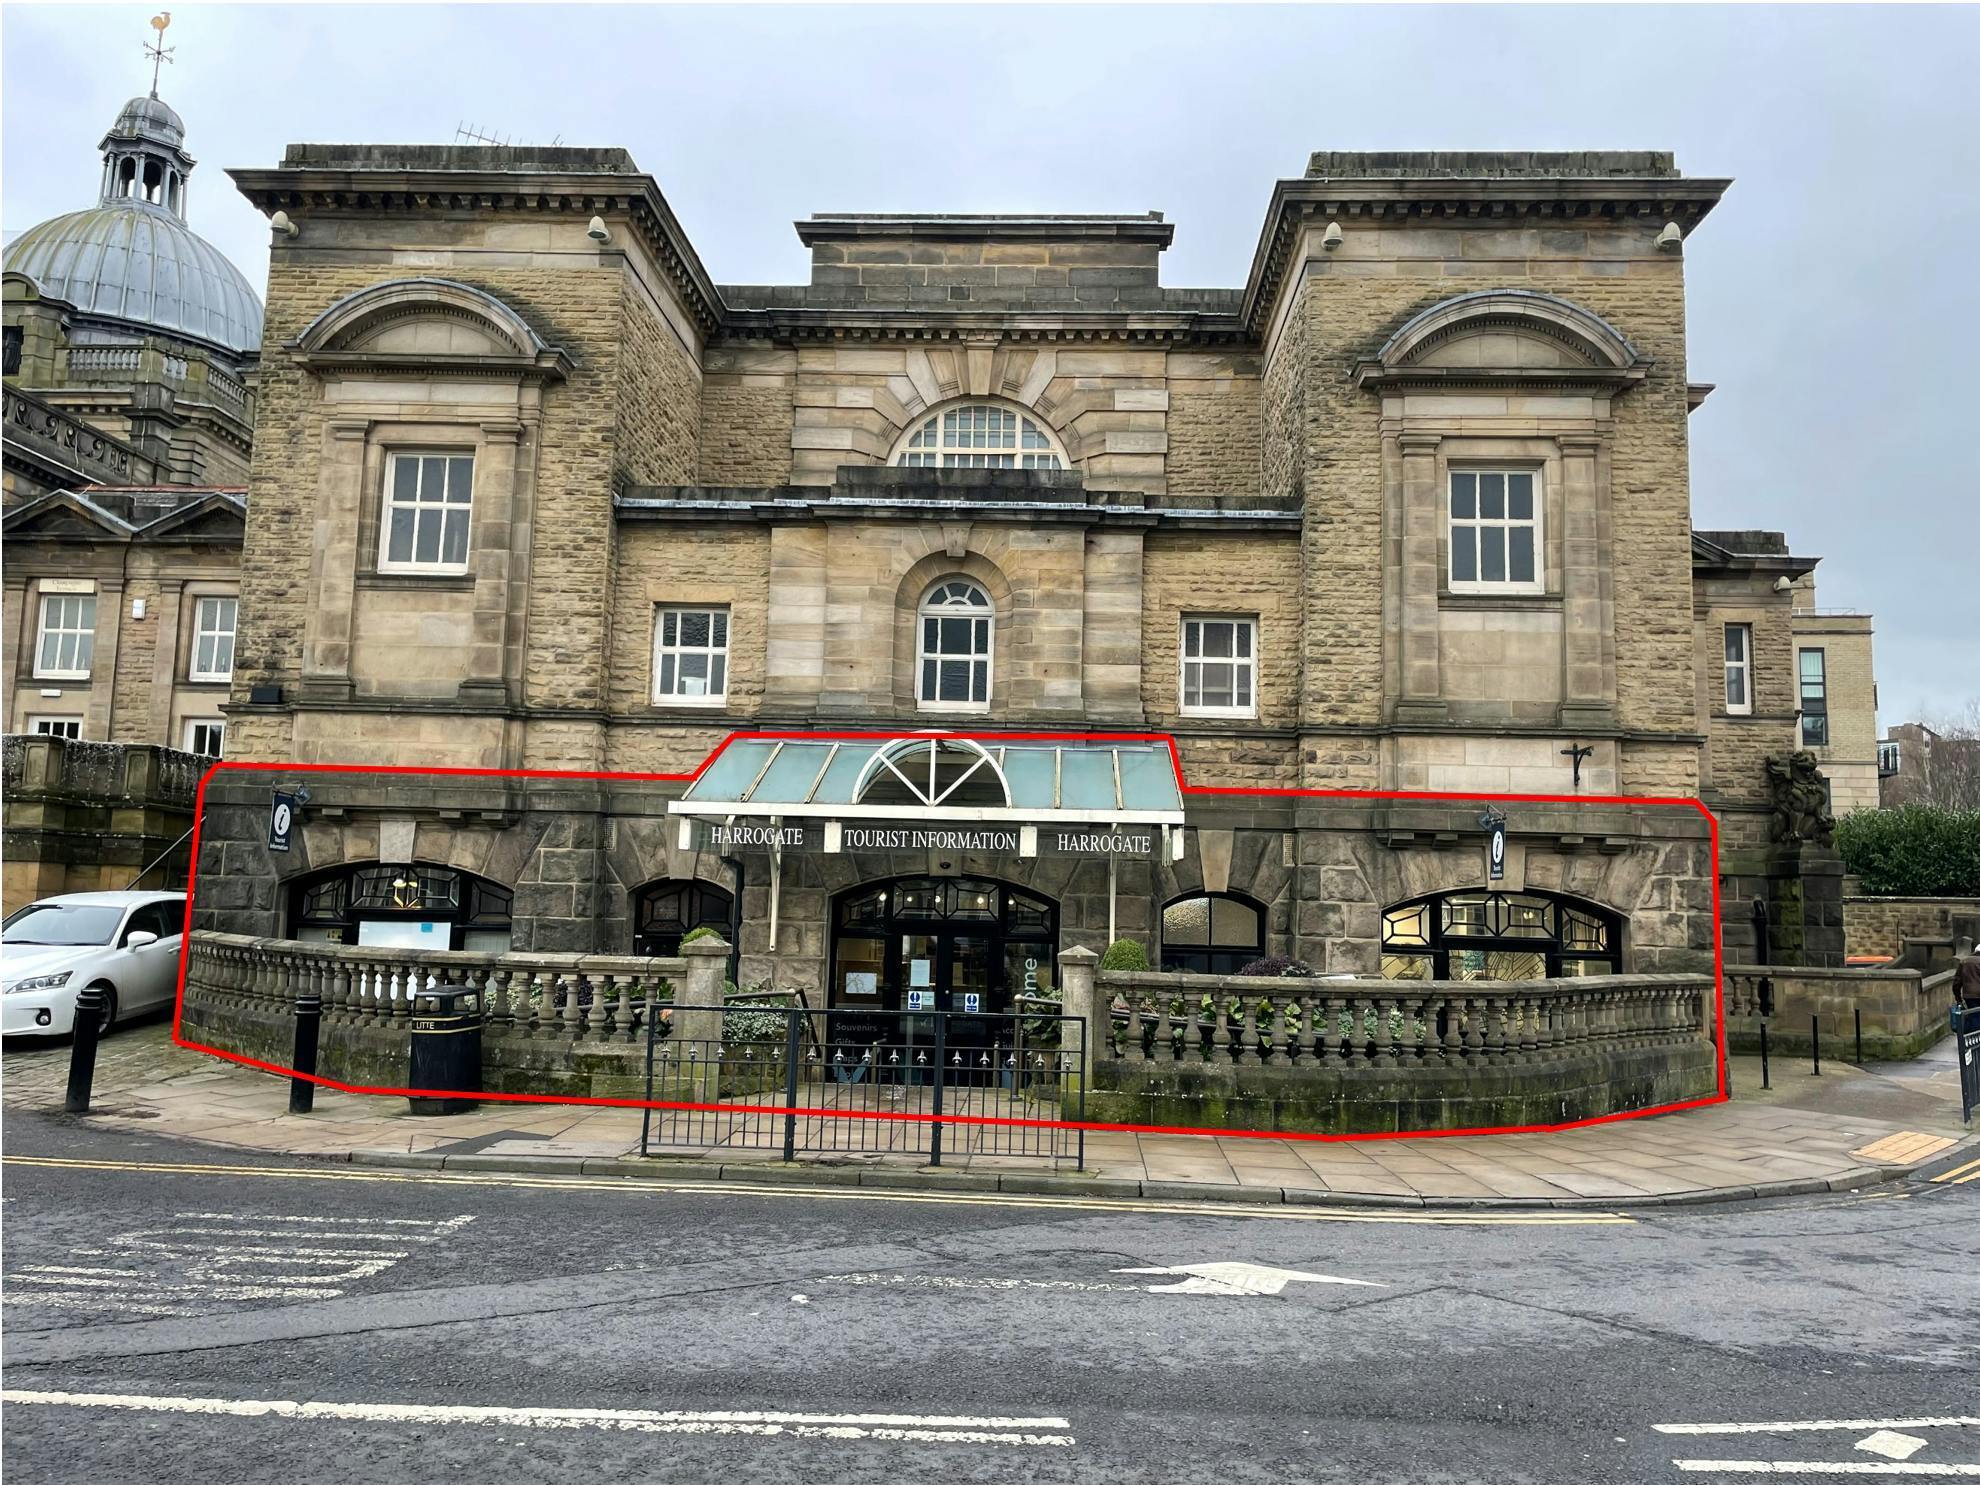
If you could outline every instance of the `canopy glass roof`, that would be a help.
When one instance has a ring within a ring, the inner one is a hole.
[[[738,739],[725,748],[670,811],[707,818],[746,816],[1048,821],[1094,823],[1183,824],[1183,807],[1172,757],[1165,745],[1137,743],[1004,743],[940,736],[858,741]]]

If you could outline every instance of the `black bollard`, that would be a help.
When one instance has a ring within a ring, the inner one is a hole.
[[[1767,1026],[1763,1023],[1759,1029],[1760,1043],[1760,1054],[1762,1065],[1762,1086],[1764,1090],[1770,1088],[1770,1078],[1768,1036]]]
[[[1862,1025],[1861,1010],[1858,1006],[1854,1011],[1855,1033],[1855,1062],[1860,1067],[1863,1061]]]
[[[1813,1076],[1821,1077],[1819,1027],[1819,1015],[1811,1016],[1811,1040],[1813,1063]]]
[[[109,998],[101,988],[93,986],[78,992],[73,1025],[71,1061],[64,1107],[67,1113],[86,1114],[90,1106],[95,1061],[103,1017]]]
[[[315,1084],[312,1079],[316,1071],[322,1004],[319,995],[306,993],[298,996],[295,1007],[295,1028],[293,1072],[298,1075],[292,1078],[288,1104],[290,1114],[307,1114],[312,1111]]]

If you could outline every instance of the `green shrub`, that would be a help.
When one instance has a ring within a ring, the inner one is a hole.
[[[1140,942],[1127,939],[1117,939],[1108,946],[1099,964],[1102,970],[1136,972],[1146,971],[1151,967],[1146,949]]]
[[[681,938],[681,946],[712,939],[720,939],[722,935],[719,929],[712,926],[702,925],[692,929]]]
[[[1980,896],[1980,811],[1959,811],[1912,805],[1896,810],[1860,810],[1839,819],[1835,838],[1846,870],[1860,878],[1867,894],[1899,896]]]

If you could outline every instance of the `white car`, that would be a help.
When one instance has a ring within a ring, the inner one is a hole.
[[[78,992],[93,985],[105,988],[111,997],[103,1027],[174,1001],[186,906],[184,892],[142,891],[103,891],[59,895],[39,900],[8,917],[0,928],[0,1031],[6,1036],[58,1037],[72,1033]]]

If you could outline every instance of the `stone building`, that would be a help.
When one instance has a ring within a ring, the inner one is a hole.
[[[740,978],[806,986],[846,1014],[1049,987],[1054,949],[1136,937],[1169,966],[1223,970],[1271,952],[1327,973],[1492,979],[1709,967],[1713,950],[1708,820],[1682,801],[1708,790],[1765,818],[1753,737],[1711,706],[1724,658],[1703,653],[1689,518],[1683,251],[1728,183],[1682,176],[1666,153],[1315,154],[1304,176],[1275,184],[1244,285],[1181,290],[1160,281],[1172,224],[1150,216],[819,216],[797,224],[813,265],[804,285],[717,286],[652,180],[621,150],[291,145],[278,167],[232,172],[247,198],[296,229],[273,236],[228,754],[277,762],[635,774],[638,779],[318,775],[287,854],[268,851],[269,790],[298,776],[236,773],[211,791],[198,906],[203,927],[350,941],[665,954],[702,922],[741,938]],[[1503,795],[1508,832],[1495,867],[1481,811]]]
[[[187,187],[194,167],[179,114],[153,94],[127,102],[101,143],[103,161],[97,205],[29,227],[5,251],[5,623],[0,725],[6,732],[220,754],[238,614],[239,569],[262,321],[261,302],[243,274],[187,225]]]
[[[1728,961],[1840,966],[1843,962],[1842,871],[1839,858],[1826,841],[1784,833],[1777,810],[1779,766],[1803,749],[1804,722],[1798,641],[1801,595],[1811,589],[1818,558],[1793,554],[1780,531],[1711,531],[1693,532],[1693,588],[1696,625],[1698,708],[1706,730],[1699,795],[1720,821],[1724,948]]]
[[[1797,582],[1792,615],[1799,717],[1798,745],[1814,753],[1830,786],[1833,811],[1838,814],[1879,807],[1877,694],[1872,656],[1873,617],[1863,612],[1821,608],[1817,605],[1815,578],[1812,572]]]

